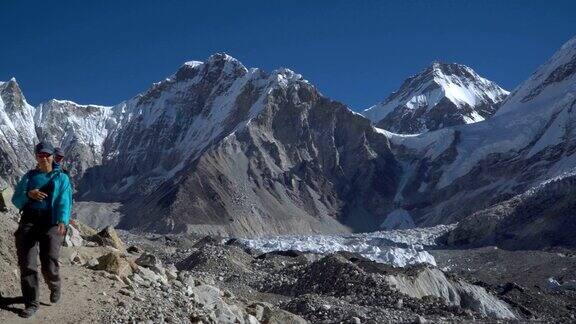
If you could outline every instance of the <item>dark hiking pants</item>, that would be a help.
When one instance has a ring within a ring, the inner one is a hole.
[[[39,290],[38,273],[38,254],[40,258],[42,273],[47,284],[51,290],[60,290],[59,263],[58,263],[60,247],[62,244],[63,236],[59,235],[57,226],[51,224],[51,219],[50,212],[41,210],[25,209],[20,221],[20,225],[15,233],[15,237],[19,268],[20,268],[21,286],[24,302],[26,306],[38,306]]]

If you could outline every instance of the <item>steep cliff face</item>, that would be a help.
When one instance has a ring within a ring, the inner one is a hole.
[[[125,224],[156,230],[206,232],[230,235],[259,235],[289,233],[336,232],[377,228],[388,211],[393,207],[391,199],[395,191],[399,169],[389,149],[388,141],[374,131],[369,121],[340,104],[323,97],[307,82],[289,70],[280,70],[272,74],[275,81],[262,102],[263,107],[257,115],[199,157],[177,182],[164,186],[147,200],[147,208],[131,207],[145,212],[134,218],[125,218]]]
[[[576,230],[576,215],[574,211],[576,207],[576,176],[573,172],[547,181],[539,186],[489,208],[475,213],[461,221],[456,228],[442,240],[450,246],[468,247],[489,246],[494,245],[506,249],[536,249],[553,246],[576,247],[576,238],[573,234]]]
[[[92,170],[84,179],[82,197],[97,196],[110,197],[129,196],[135,192],[140,195],[151,193],[160,185],[184,169],[209,147],[222,139],[261,109],[260,99],[271,81],[258,69],[247,70],[240,62],[225,54],[215,54],[204,63],[198,62],[187,62],[174,75],[163,81],[155,84],[148,91],[114,107],[111,117],[115,124],[103,143],[103,161],[101,166]]]
[[[12,79],[7,82],[0,82],[0,187],[8,185],[14,185],[21,175],[34,165],[34,154],[33,156],[34,145],[37,141],[33,120],[34,108],[28,104],[16,80]]]
[[[58,100],[53,100],[41,104],[36,108],[34,117],[37,133],[39,139],[48,141],[64,149],[66,156],[64,167],[68,169],[74,181],[78,182],[85,172],[90,168],[102,164],[103,144],[108,134],[116,125],[112,115],[111,107],[92,105],[81,105],[70,101]]]

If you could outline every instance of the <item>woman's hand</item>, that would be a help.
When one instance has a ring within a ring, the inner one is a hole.
[[[48,195],[45,193],[44,193],[37,189],[33,189],[27,193],[28,197],[35,200],[41,201],[47,197]]]
[[[66,233],[66,226],[62,223],[58,223],[58,229],[57,231],[59,235],[64,236]]]

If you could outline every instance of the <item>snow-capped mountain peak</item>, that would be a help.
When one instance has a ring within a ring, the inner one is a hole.
[[[184,65],[189,67],[194,68],[203,64],[204,64],[204,62],[192,60],[192,61],[185,62]]]
[[[576,92],[576,36],[568,41],[545,63],[538,68],[530,77],[517,88],[503,104],[502,109],[496,114],[500,115],[514,111],[520,111],[523,115],[550,106],[566,95],[573,96]]]
[[[497,101],[501,100],[502,96],[510,93],[501,88],[494,83],[480,76],[473,70],[467,66],[455,63],[443,63],[435,62],[432,66],[434,77],[434,82],[441,86],[445,96],[455,103],[463,103],[472,106],[476,105],[484,99],[489,99],[493,101]]]
[[[472,69],[463,64],[434,62],[418,74],[407,79],[398,90],[393,93],[383,102],[365,110],[364,115],[373,121],[378,127],[401,133],[419,133],[448,126],[477,122],[493,115],[499,104],[508,95],[508,91],[503,89],[493,82],[481,77]]]
[[[5,180],[10,183],[13,183],[15,179],[9,176],[25,171],[33,160],[33,146],[37,140],[33,119],[34,109],[26,100],[15,78],[13,78],[6,82],[0,82],[0,153],[0,179],[0,186],[6,185]]]
[[[16,79],[13,76],[9,81],[0,83],[0,91],[2,92],[2,96],[5,104],[6,104],[6,108],[13,108],[13,109],[25,107],[27,104],[21,89]]]
[[[96,105],[83,105],[67,100],[52,99],[38,105],[35,111],[34,120],[39,138],[60,146],[67,152],[68,160],[73,161],[72,176],[80,175],[91,166],[101,163],[104,141],[115,124],[112,117],[112,107]]]
[[[228,75],[234,75],[238,73],[243,74],[248,72],[247,68],[238,60],[231,56],[227,54],[223,53],[217,53],[210,56],[206,62],[207,65],[210,66],[210,70],[221,70],[222,73]]]

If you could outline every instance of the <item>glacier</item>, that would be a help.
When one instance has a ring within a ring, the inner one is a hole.
[[[457,226],[453,225],[439,225],[434,227],[379,231],[366,233],[319,235],[294,235],[239,239],[239,243],[246,247],[265,253],[276,251],[286,251],[293,250],[303,252],[315,253],[323,255],[341,251],[357,253],[373,261],[391,265],[395,267],[404,267],[408,265],[423,264],[437,265],[433,256],[424,249],[436,245],[435,240]]]

